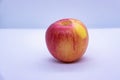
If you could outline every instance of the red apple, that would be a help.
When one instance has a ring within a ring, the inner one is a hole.
[[[55,58],[63,62],[71,62],[79,60],[81,58],[85,52],[87,48],[88,44],[88,33],[87,29],[84,24],[80,21],[76,19],[68,18],[66,19],[62,19],[57,21],[50,25],[46,32],[46,44],[49,51]]]

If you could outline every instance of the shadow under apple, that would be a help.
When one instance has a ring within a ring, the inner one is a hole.
[[[44,67],[44,70],[47,72],[73,72],[82,71],[86,69],[86,68],[90,66],[90,63],[89,62],[91,61],[89,57],[85,56],[82,57],[82,58],[75,62],[69,63],[64,63],[57,60],[53,58],[48,58],[46,63]]]

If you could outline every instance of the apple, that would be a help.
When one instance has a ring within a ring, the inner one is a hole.
[[[50,25],[46,31],[45,38],[47,47],[49,51],[52,55],[54,57],[59,60],[63,62],[73,62],[78,60],[82,57],[86,50],[88,45],[88,42],[89,38],[87,29],[85,25],[80,21],[76,19],[70,18],[65,18],[67,19],[62,19],[57,21]]]

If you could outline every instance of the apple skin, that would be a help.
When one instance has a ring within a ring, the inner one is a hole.
[[[76,19],[70,18],[65,18],[67,19],[62,19],[55,22],[49,26],[46,32],[45,39],[46,37],[46,44],[49,51],[52,55],[54,57],[59,60],[63,62],[73,62],[78,60],[82,57],[86,50],[88,45],[88,42],[89,38],[87,29],[84,24],[80,21]]]

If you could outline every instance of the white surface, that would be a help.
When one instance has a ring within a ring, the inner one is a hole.
[[[89,45],[87,50],[85,54],[81,60],[75,63],[67,64],[61,63],[57,61],[51,56],[46,47],[44,38],[45,34],[45,30],[33,29],[0,29],[0,75],[0,79],[7,80],[120,80],[120,39],[119,35],[120,33],[120,29],[89,29],[89,37],[90,35]]]

